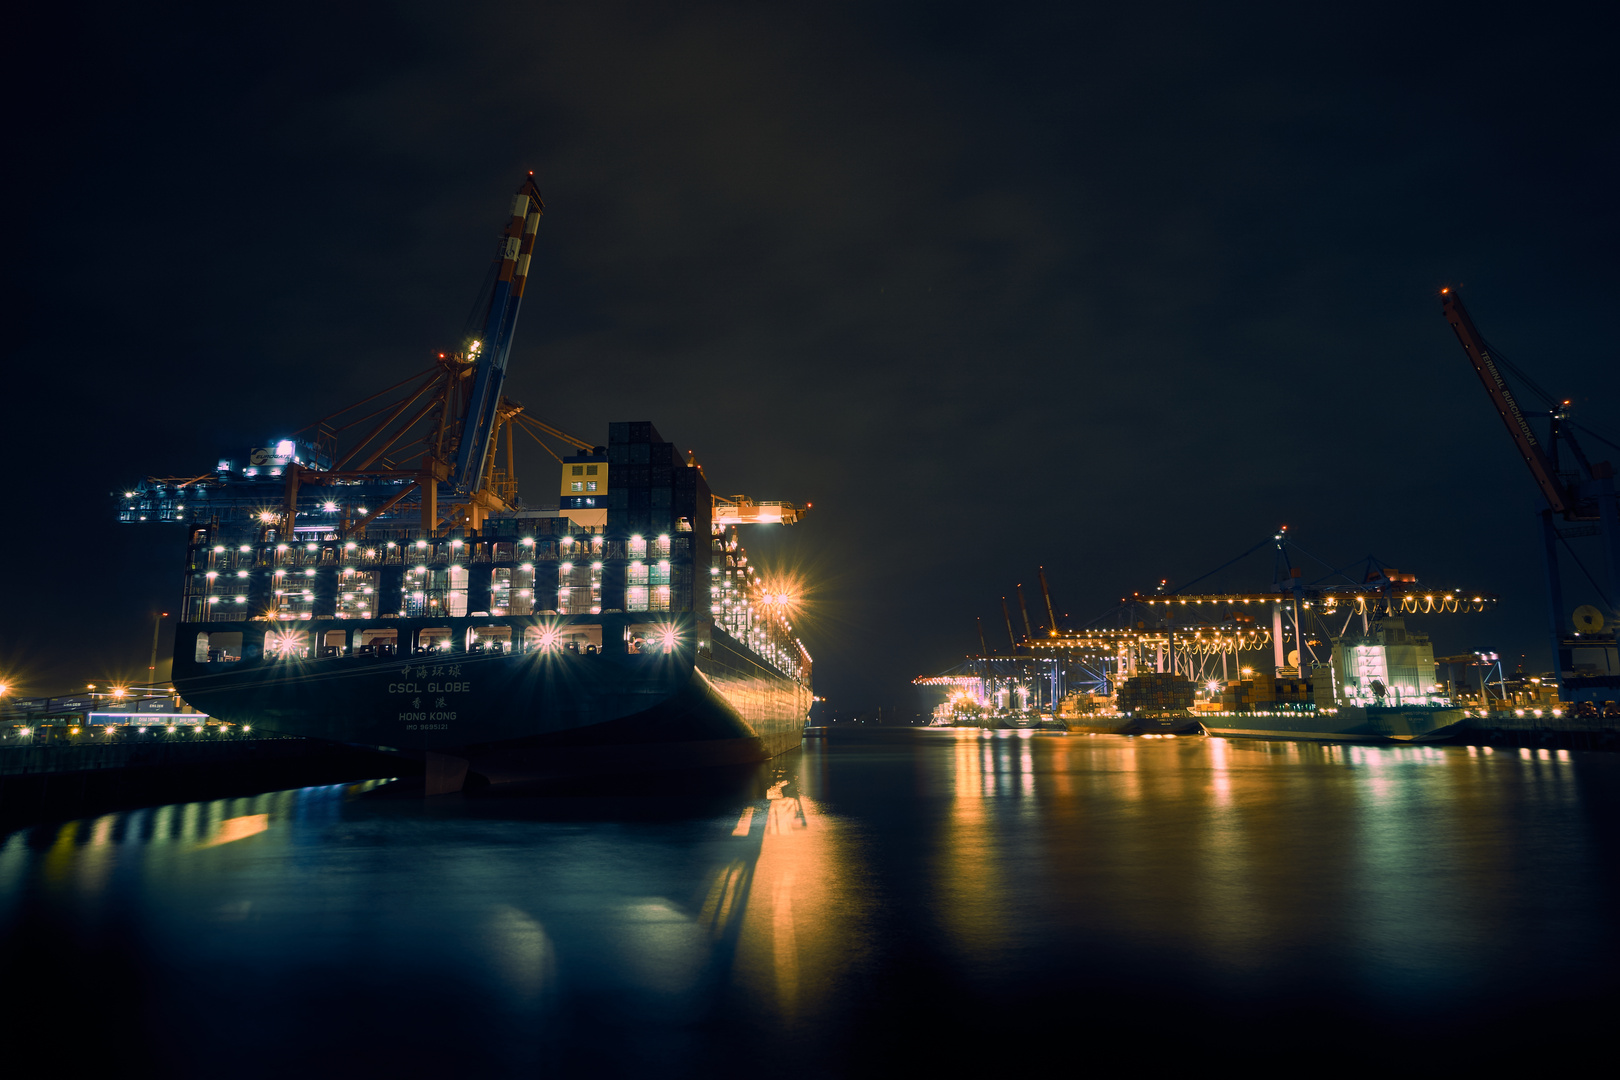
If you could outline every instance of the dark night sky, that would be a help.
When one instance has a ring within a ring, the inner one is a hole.
[[[701,460],[715,489],[816,504],[806,524],[750,540],[757,555],[806,570],[817,587],[807,627],[820,690],[840,709],[913,701],[907,680],[972,650],[974,615],[999,627],[998,598],[1046,564],[1060,606],[1081,621],[1161,577],[1190,580],[1288,522],[1304,547],[1337,563],[1364,556],[1503,597],[1496,614],[1429,622],[1439,652],[1486,646],[1547,663],[1534,488],[1439,312],[1438,287],[1458,284],[1483,332],[1599,430],[1620,441],[1620,382],[1609,327],[1616,323],[1616,104],[1602,8],[1436,6],[818,4],[66,5],[9,35],[9,366],[5,436],[11,509],[0,667],[38,692],[144,668],[151,611],[177,600],[180,529],[117,527],[111,492],[144,475],[194,473],[418,369],[460,332],[517,179],[532,167],[549,204],[506,392],[559,426],[604,441],[608,420],[645,418]],[[530,498],[553,495],[555,472],[538,453],[527,461]]]

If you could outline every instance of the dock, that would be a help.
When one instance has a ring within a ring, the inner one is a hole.
[[[18,728],[5,728],[0,739],[0,821],[8,825],[157,803],[236,796],[294,787],[396,777],[421,770],[419,764],[380,751],[291,737],[198,734],[196,728],[170,734],[160,729],[143,735],[130,730],[108,735],[103,727],[57,738],[16,735]]]

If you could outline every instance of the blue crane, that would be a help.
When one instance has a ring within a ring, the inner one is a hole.
[[[484,322],[482,336],[469,343],[466,355],[476,363],[453,466],[447,479],[455,496],[466,497],[480,487],[486,475],[508,360],[532,256],[538,224],[545,207],[530,172],[514,196],[510,218],[498,248],[499,269]]]

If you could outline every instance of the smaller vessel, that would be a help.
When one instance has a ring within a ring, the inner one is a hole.
[[[1201,735],[1204,729],[1197,717],[1187,713],[1165,713],[1120,714],[1099,714],[1094,716],[1070,718],[1066,721],[1066,729],[1071,733],[1126,735]]]
[[[1431,741],[1452,736],[1465,721],[1464,709],[1447,705],[1369,706],[1343,705],[1319,708],[1312,704],[1298,708],[1240,712],[1205,713],[1202,718],[1203,727],[1210,735],[1338,741]]]
[[[1160,734],[1199,734],[1203,729],[1192,711],[1195,695],[1194,685],[1177,673],[1143,671],[1126,679],[1119,689],[1114,707],[1109,710],[1066,717],[1067,730],[1075,733],[1133,735]]]
[[[998,712],[985,714],[981,725],[988,730],[1036,730],[1042,726],[1042,718],[1040,714],[1026,711]]]
[[[1270,679],[1259,675],[1227,687],[1220,711],[1202,714],[1204,729],[1215,735],[1333,740],[1420,741],[1449,737],[1465,722],[1465,711],[1440,694],[1433,650],[1428,635],[1409,629],[1403,618],[1387,617],[1370,624],[1366,632],[1334,639],[1329,663],[1312,665],[1308,674],[1285,667]]]

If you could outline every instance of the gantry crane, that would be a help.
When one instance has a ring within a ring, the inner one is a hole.
[[[445,523],[479,529],[488,513],[512,510],[515,497],[513,446],[514,423],[537,440],[542,433],[578,449],[590,450],[589,444],[522,415],[522,406],[502,396],[506,370],[544,204],[531,173],[519,184],[497,249],[495,279],[479,330],[456,353],[440,354],[432,369],[320,420],[296,435],[312,430],[335,445],[339,434],[383,413],[381,420],[341,452],[334,450],[328,470],[297,463],[287,468],[283,509],[289,529],[297,512],[299,486],[306,484],[338,484],[353,480],[406,482],[397,494],[347,525],[353,531],[416,496],[423,534],[434,535]],[[357,408],[411,383],[410,390],[364,417],[347,419]],[[506,469],[497,469],[494,453],[498,431],[506,436]]]
[[[544,205],[531,173],[519,184],[497,247],[487,305],[458,350],[440,353],[429,367],[305,426],[271,447],[251,450],[245,467],[223,460],[216,471],[193,477],[152,477],[124,495],[123,521],[199,521],[248,515],[260,526],[290,537],[307,518],[343,536],[358,535],[378,517],[419,517],[422,536],[436,535],[448,526],[479,530],[488,515],[517,508],[513,440],[520,430],[561,461],[546,439],[576,451],[592,451],[592,445],[524,413],[522,405],[502,395],[504,380]],[[504,469],[498,452],[504,442]]]
[[[1544,444],[1537,435],[1502,373],[1500,361],[1473,323],[1459,297],[1448,287],[1441,290],[1442,310],[1539,489],[1546,506],[1539,512],[1546,568],[1553,661],[1562,697],[1564,693],[1565,618],[1557,545],[1573,536],[1599,534],[1604,552],[1611,594],[1607,599],[1611,616],[1620,623],[1620,516],[1613,465],[1607,461],[1591,462],[1577,440],[1569,416],[1569,400],[1547,399],[1549,406],[1542,415],[1549,424],[1549,437]],[[1576,469],[1564,470],[1559,455],[1560,444],[1568,449]],[[1571,524],[1560,529],[1555,518]]]
[[[1240,653],[1270,649],[1277,677],[1302,677],[1314,655],[1311,624],[1320,626],[1323,638],[1343,638],[1358,617],[1363,635],[1375,619],[1392,616],[1484,611],[1497,601],[1494,595],[1425,585],[1413,573],[1396,570],[1371,557],[1342,568],[1327,567],[1328,575],[1310,580],[1290,552],[1321,562],[1293,542],[1286,524],[1235,557],[1177,588],[1162,580],[1154,592],[1128,595],[1108,614],[1121,616],[1123,626],[1099,628],[1100,618],[1077,630],[1058,629],[1043,567],[1039,576],[1052,627],[1040,636],[1031,633],[1020,645],[1034,658],[1056,662],[1053,671],[1062,674],[1069,665],[1080,665],[1084,679],[1102,692],[1140,670],[1183,673],[1194,682],[1204,682],[1213,673],[1225,681]],[[1193,592],[1193,587],[1267,547],[1275,548],[1272,587],[1240,592]]]

